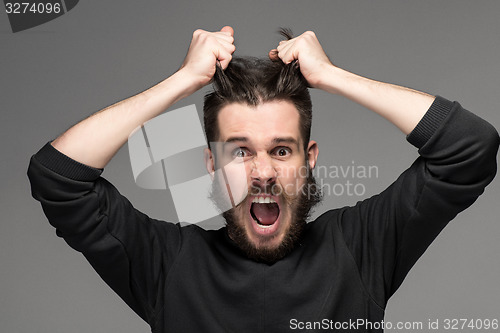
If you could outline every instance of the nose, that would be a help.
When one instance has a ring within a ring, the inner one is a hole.
[[[271,185],[276,181],[277,173],[275,167],[273,166],[272,159],[268,156],[261,156],[257,155],[252,161],[252,168],[250,176],[253,184],[263,187]]]

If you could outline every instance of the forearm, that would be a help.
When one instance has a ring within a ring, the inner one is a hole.
[[[325,71],[317,87],[326,91],[343,96],[375,112],[388,120],[398,127],[401,131],[407,135],[411,132],[422,118],[434,100],[434,96],[421,92],[395,85],[376,81],[359,76],[332,65]]]
[[[103,168],[126,141],[131,133],[145,122],[155,117],[179,100],[195,92],[200,86],[181,70],[165,80],[145,91],[102,110],[75,125],[52,142],[53,146],[62,153],[81,163],[97,168]]]

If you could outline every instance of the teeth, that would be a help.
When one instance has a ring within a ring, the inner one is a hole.
[[[268,196],[264,197],[260,196],[262,197],[254,197],[252,201],[252,203],[276,203],[276,201],[272,198]]]

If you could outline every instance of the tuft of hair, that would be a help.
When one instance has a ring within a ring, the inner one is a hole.
[[[312,105],[307,82],[302,75],[296,61],[286,65],[281,61],[272,61],[267,58],[245,57],[234,57],[224,71],[217,65],[212,83],[213,91],[204,96],[204,124],[206,137],[208,142],[214,142],[218,140],[218,129],[217,116],[219,111],[228,104],[239,103],[254,106],[263,103],[278,100],[290,101],[295,106],[299,113],[301,138],[305,148],[309,142],[312,117]]]
[[[280,27],[278,31],[278,33],[288,40],[293,39],[293,33],[291,29],[290,28]]]

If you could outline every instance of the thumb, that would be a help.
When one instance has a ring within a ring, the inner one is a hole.
[[[221,30],[221,32],[225,32],[231,34],[229,35],[234,36],[234,29],[230,26],[224,26]]]
[[[268,55],[270,59],[270,60],[275,61],[279,60],[278,51],[277,49],[273,49],[269,51]]]

